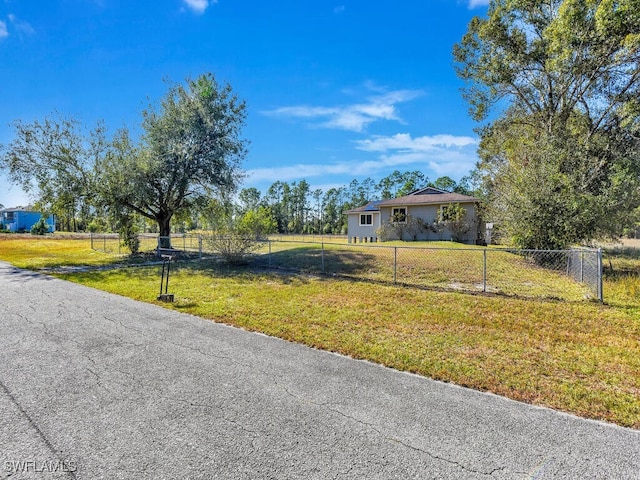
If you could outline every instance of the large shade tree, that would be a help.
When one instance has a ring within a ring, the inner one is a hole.
[[[139,143],[132,142],[127,131],[118,132],[109,154],[99,163],[98,174],[102,200],[118,217],[136,213],[157,222],[161,237],[169,237],[172,217],[183,211],[207,204],[211,196],[227,198],[234,192],[242,176],[240,163],[246,153],[246,142],[240,137],[245,118],[245,103],[237,98],[229,85],[219,85],[212,74],[205,74],[194,80],[189,78],[184,85],[173,85],[158,106],[151,106],[144,111],[142,126],[144,132]]]
[[[468,82],[464,94],[470,104],[473,117],[479,121],[488,121],[481,129],[480,161],[475,175],[481,179],[488,201],[488,213],[511,239],[522,247],[555,248],[600,237],[617,236],[632,219],[631,211],[640,204],[640,0],[491,0],[487,18],[474,18],[461,42],[453,48],[458,75]]]

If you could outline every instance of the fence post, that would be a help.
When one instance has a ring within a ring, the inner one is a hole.
[[[602,248],[598,248],[597,253],[597,270],[598,292],[598,297],[600,302],[603,302],[603,253]]]
[[[393,247],[394,249],[394,256],[393,275],[393,282],[394,284],[397,283],[397,247]]]
[[[268,243],[268,267],[271,268],[272,261],[271,257],[272,253],[272,242],[269,238]]]
[[[483,251],[483,292],[487,292],[487,250],[486,247]]]
[[[202,250],[203,244],[202,236],[200,234],[198,237],[198,244],[199,256],[199,260],[202,260],[202,256],[203,254]]]
[[[580,283],[584,283],[584,251],[581,251],[580,260]]]
[[[321,245],[321,263],[322,273],[325,273],[325,267],[324,248],[324,242],[322,242]]]
[[[90,232],[90,237],[91,247],[92,251],[94,249],[93,236],[93,232]]]
[[[103,251],[106,253],[107,252],[106,247],[106,235],[103,235]]]

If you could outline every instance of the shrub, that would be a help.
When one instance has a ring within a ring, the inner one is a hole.
[[[109,226],[107,222],[104,218],[98,217],[91,220],[87,226],[87,230],[92,233],[105,232],[109,231]]]
[[[259,243],[254,236],[249,236],[233,231],[225,234],[209,236],[206,240],[214,252],[220,255],[227,264],[235,266],[244,265],[248,264],[251,253],[259,247]]]
[[[376,230],[376,234],[381,241],[387,241],[392,239],[416,241],[421,234],[429,230],[429,224],[425,222],[422,218],[407,215],[403,217],[404,221],[399,221],[399,218],[393,218]]]
[[[465,235],[472,229],[472,223],[466,220],[466,210],[458,203],[454,204],[449,204],[442,207],[438,218],[434,220],[433,229],[436,233],[442,233],[445,229],[449,229],[453,241],[460,242],[464,241]]]
[[[123,216],[119,221],[120,227],[118,231],[120,239],[121,245],[129,249],[132,255],[139,253],[140,243],[138,233],[138,229],[135,225],[132,216]]]
[[[46,222],[46,221],[42,216],[31,228],[30,233],[33,235],[44,235],[49,232],[49,226]]]
[[[251,236],[255,238],[256,240],[262,238],[266,235],[277,232],[277,223],[270,208],[261,206],[256,210],[250,210],[245,213],[236,224],[235,228],[238,234],[250,237]]]

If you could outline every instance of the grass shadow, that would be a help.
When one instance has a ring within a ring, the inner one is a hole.
[[[252,257],[249,265],[256,267],[319,274],[364,275],[372,271],[378,271],[380,264],[379,256],[359,251],[349,251],[330,249],[323,250],[318,244],[313,246],[296,247],[270,253],[256,254]]]

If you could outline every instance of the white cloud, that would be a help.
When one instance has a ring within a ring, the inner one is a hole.
[[[477,137],[442,134],[413,137],[408,133],[400,133],[386,136],[375,135],[363,140],[354,141],[352,145],[361,152],[352,158],[342,161],[330,160],[325,163],[301,164],[248,170],[248,183],[263,184],[279,181],[297,181],[303,178],[310,182],[317,178],[324,182],[349,182],[352,178],[365,177],[380,178],[387,175],[394,169],[418,169],[435,178],[446,175],[457,179],[472,169],[477,161],[476,151],[478,143]],[[383,120],[402,121],[398,112],[397,105],[424,95],[420,90],[389,90],[369,82],[365,86],[370,95],[365,101],[351,104],[334,106],[302,105],[282,107],[262,113],[268,116],[302,120],[315,127],[330,128],[361,132],[371,123]],[[349,95],[357,95],[352,91],[342,91]]]
[[[468,5],[470,9],[473,9],[478,7],[485,6],[489,5],[490,1],[491,0],[469,0],[469,4]]]
[[[467,173],[473,168],[477,160],[476,150],[477,139],[471,137],[447,135],[424,136],[413,139],[407,134],[399,134],[392,137],[374,137],[371,141],[356,142],[366,148],[357,147],[365,151],[375,152],[379,154],[377,158],[320,164],[301,164],[279,167],[253,169],[248,171],[248,183],[258,182],[271,183],[278,181],[291,181],[303,179],[310,181],[317,177],[336,176],[343,178],[345,183],[356,177],[377,176],[387,176],[393,169],[416,168],[426,172],[433,172],[434,178],[445,175],[458,178]]]
[[[205,12],[208,7],[210,3],[217,3],[217,0],[183,0],[184,4],[190,9],[196,13],[201,14]]]
[[[375,136],[370,139],[355,142],[356,148],[363,151],[379,153],[378,159],[367,162],[367,168],[374,169],[382,169],[419,164],[434,172],[439,176],[448,175],[455,178],[471,170],[477,161],[476,148],[479,140],[473,137],[444,134],[412,138],[410,134],[402,133],[391,136]]]
[[[412,138],[409,134],[403,133],[388,137],[382,136],[375,136],[371,139],[356,141],[357,148],[364,151],[377,152],[386,152],[392,150],[396,150],[402,152],[431,152],[443,149],[456,148],[460,148],[470,146],[474,146],[478,143],[476,138],[465,136],[456,136],[445,134]]]
[[[476,152],[478,139],[473,137],[442,134],[412,138],[409,134],[403,133],[387,137],[381,136],[375,136],[370,139],[356,142],[357,148],[364,151],[380,153],[379,159],[372,161],[372,167],[377,164],[381,168],[386,168],[413,165],[419,165],[423,171],[431,171],[435,177],[446,175],[456,179],[469,172],[478,160]]]
[[[363,131],[369,123],[380,120],[391,120],[400,121],[395,105],[419,97],[423,92],[416,90],[397,90],[367,98],[366,103],[331,107],[315,106],[298,106],[282,107],[261,113],[271,116],[308,119],[319,121],[313,125],[324,128],[334,128],[358,132]]]
[[[324,164],[300,164],[278,167],[252,169],[247,171],[248,178],[247,182],[265,182],[286,181],[290,181],[302,179],[309,179],[321,176],[330,175],[343,175],[345,177],[353,171],[353,165],[347,161],[342,163]]]
[[[27,22],[22,21],[18,19],[15,15],[9,13],[8,18],[9,20],[17,31],[22,34],[27,35],[31,35],[35,34],[35,29]]]
[[[4,21],[0,21],[0,39],[8,37],[9,35],[6,24]]]

